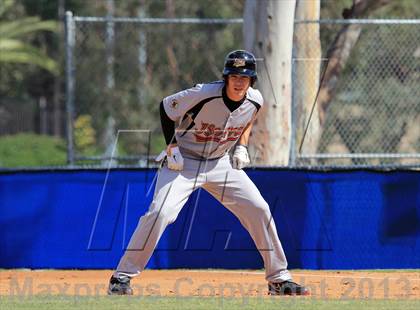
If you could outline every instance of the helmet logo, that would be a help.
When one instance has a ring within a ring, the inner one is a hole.
[[[178,107],[179,103],[175,100],[173,100],[171,104],[171,106],[174,110],[175,109]]]
[[[245,59],[235,58],[234,61],[233,66],[236,67],[241,67],[245,66],[246,62]]]

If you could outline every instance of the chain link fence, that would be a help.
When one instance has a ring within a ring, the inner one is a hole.
[[[152,163],[151,159],[163,149],[165,145],[161,132],[159,114],[159,102],[166,96],[177,90],[191,87],[200,81],[219,80],[222,76],[220,60],[224,58],[226,53],[240,45],[242,41],[242,19],[170,19],[148,18],[103,18],[73,17],[67,13],[67,36],[68,94],[67,100],[69,123],[69,154],[70,163],[87,163],[102,160],[105,165],[111,157],[120,164],[136,164],[145,165]]]
[[[67,62],[67,99],[68,133],[68,156],[70,164],[103,163],[107,165],[112,158],[119,164],[126,163],[145,166],[150,162],[149,154],[157,154],[164,146],[158,114],[159,102],[167,95],[201,81],[218,80],[221,76],[221,61],[227,52],[242,45],[242,19],[178,19],[73,17],[68,12],[66,20]],[[320,45],[319,53],[314,55],[293,53],[293,124],[291,166],[382,166],[415,165],[420,163],[420,36],[418,21],[344,21],[296,21],[295,31],[310,49]],[[342,53],[332,54],[340,35],[350,39]],[[330,55],[342,55],[343,59],[339,59]],[[340,60],[343,66],[336,66]]]
[[[308,58],[294,58],[294,99],[295,109],[304,110],[300,105],[306,105],[306,115],[296,115],[295,130],[295,165],[338,166],[359,166],[414,165],[420,162],[420,21],[406,20],[352,20],[326,21],[306,21],[296,22],[295,33],[312,34],[319,33],[319,36],[305,36],[305,45],[311,47],[321,44],[320,60]],[[319,94],[306,84],[309,76],[309,81],[316,79],[321,80]],[[309,92],[306,97],[300,94]],[[312,114],[308,112],[313,107]]]

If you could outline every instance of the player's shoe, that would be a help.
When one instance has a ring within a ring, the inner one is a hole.
[[[133,295],[133,291],[130,285],[130,278],[128,277],[119,278],[112,276],[109,283],[108,291],[108,295]]]
[[[270,282],[268,284],[268,294],[271,295],[310,295],[310,291],[305,287],[294,282],[290,281],[285,281],[283,282],[276,283]]]

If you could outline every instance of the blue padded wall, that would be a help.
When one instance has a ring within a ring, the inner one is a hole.
[[[377,172],[360,170],[327,172],[278,169],[257,169],[246,171],[269,204],[291,268],[330,269],[411,268],[420,268],[420,172],[408,171]],[[141,215],[145,213],[152,198],[156,170],[121,170],[103,170],[12,172],[0,174],[0,268],[115,268]],[[149,263],[147,268],[263,268],[262,261],[249,235],[233,215],[203,190],[198,190],[192,196],[181,212],[176,222],[168,227]]]

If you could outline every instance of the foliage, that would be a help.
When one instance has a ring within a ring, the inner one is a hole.
[[[41,31],[51,31],[53,32],[57,30],[57,23],[54,21],[41,21],[39,17],[24,17],[12,20],[7,20],[7,13],[16,2],[13,0],[5,0],[0,7],[0,16],[3,20],[0,24],[0,64],[7,63],[21,63],[35,65],[40,67],[54,74],[58,74],[58,65],[56,61],[47,56],[42,50],[22,41],[22,38],[34,32]]]
[[[405,18],[403,19],[419,18],[420,14],[420,8],[417,0],[400,0],[398,1],[392,1],[387,5],[371,13],[367,18],[381,18],[385,19]],[[339,19],[343,18],[342,13],[344,8],[349,8],[353,5],[353,0],[342,0],[338,1],[326,0],[321,0],[321,19]]]
[[[320,141],[319,152],[323,153],[336,152],[367,153],[407,153],[407,145],[401,142],[407,140],[411,141],[410,150],[416,152],[420,152],[420,138],[415,138],[412,133],[415,129],[416,119],[420,114],[418,102],[418,85],[419,74],[417,68],[420,62],[419,57],[416,52],[419,48],[418,42],[419,38],[418,25],[398,25],[362,25],[359,39],[352,51],[339,80],[335,95],[329,106],[327,118]],[[371,13],[369,18],[382,18],[415,17],[420,15],[420,7],[410,0],[395,1]],[[324,55],[335,37],[344,26],[327,24],[321,26],[321,39]],[[350,7],[351,3],[323,1],[322,13],[324,18],[340,18],[339,13],[346,7]],[[354,163],[365,164],[391,163],[386,160],[367,161],[363,159],[354,159]]]
[[[107,47],[106,23],[76,23],[75,69],[76,79],[75,120],[81,115],[91,115],[91,122],[86,141],[80,143],[81,136],[77,138],[76,146],[81,153],[96,153],[106,148],[103,137],[109,115],[113,116],[116,121],[116,129],[129,129],[150,130],[150,134],[144,131],[138,134],[123,134],[119,142],[120,154],[138,155],[145,154],[149,150],[156,154],[164,147],[159,118],[159,103],[163,97],[194,84],[219,79],[225,54],[230,50],[242,47],[242,25],[149,25],[114,23],[114,47]],[[1,63],[0,78],[0,111],[4,102],[38,102],[40,97],[46,98],[48,113],[61,114],[60,122],[64,123],[65,82],[64,77],[64,28],[59,11],[71,10],[76,16],[105,16],[107,12],[106,1],[64,0],[0,0],[1,31],[6,34],[4,25],[18,32],[7,31],[7,36],[1,35],[0,58],[6,59],[5,49],[23,52],[15,54],[15,59],[28,60],[31,54],[33,65],[25,65],[21,63]],[[242,16],[245,0],[156,1],[140,0],[115,1],[115,16],[178,17],[217,18],[237,18]],[[383,96],[375,100],[387,100],[392,93],[402,93],[406,103],[398,116],[397,124],[409,123],[409,108],[414,102],[406,82],[403,86],[390,72],[377,72],[381,77]],[[414,18],[420,16],[420,7],[417,0],[394,1],[368,17],[383,18]],[[343,76],[343,82],[352,76],[354,67],[361,66],[368,71],[374,69],[376,60],[363,55],[363,45],[359,44]],[[352,0],[321,0],[321,18],[341,18],[342,10],[351,6]],[[322,26],[322,45],[324,52],[338,31],[337,27]],[[384,125],[376,122],[377,140],[366,139],[358,142],[360,146],[371,146],[383,137],[378,133],[385,133]],[[389,56],[406,44],[403,35],[400,40],[390,41],[383,47],[390,51]],[[370,95],[375,89],[362,81],[367,78],[360,75],[361,90]],[[345,111],[344,104],[347,93],[342,89],[338,95],[343,105],[337,105],[337,111]],[[106,54],[111,48],[115,58],[108,68]],[[106,81],[111,71],[115,81],[114,87],[108,87]],[[410,71],[408,83],[419,77]],[[393,137],[399,136],[395,129],[388,133]],[[92,145],[95,140],[95,151],[88,150]],[[64,137],[65,131],[61,130],[58,134]],[[358,132],[353,132],[349,137],[355,136]],[[344,114],[348,119],[352,114]],[[362,34],[361,43],[365,42]]]
[[[94,154],[96,150],[94,150],[96,143],[95,131],[92,125],[92,117],[89,115],[81,115],[74,121],[74,140],[75,146],[78,152],[85,154]]]
[[[116,129],[140,130],[136,133],[124,133],[120,138],[121,145],[130,154],[146,154],[150,146],[153,153],[163,147],[160,128],[159,113],[159,103],[165,96],[198,83],[220,79],[225,54],[230,50],[242,47],[242,34],[241,25],[185,25],[157,24],[147,25],[131,23],[127,24],[116,23],[112,26],[115,34],[112,43],[107,44],[107,39],[112,40],[107,32],[107,23],[94,24],[81,22],[76,25],[77,38],[75,53],[76,79],[76,115],[85,114],[94,115],[93,126],[98,134],[97,141],[103,141],[103,135],[106,130],[106,121],[111,114],[116,121]],[[115,2],[116,14],[123,15],[137,16],[140,9],[148,16],[159,17],[241,17],[241,1],[224,2],[219,0],[215,1],[187,2],[183,1],[158,1],[146,2],[141,6],[137,1]],[[106,66],[109,51],[114,55],[112,66]],[[109,86],[108,81],[112,76],[115,86]],[[103,7],[98,7],[99,12],[106,14]],[[145,60],[139,60],[141,53]]]
[[[26,134],[22,133],[17,135],[0,137],[0,167],[20,167],[43,166],[66,165],[66,150],[65,141],[61,139],[52,137],[33,134]]]

